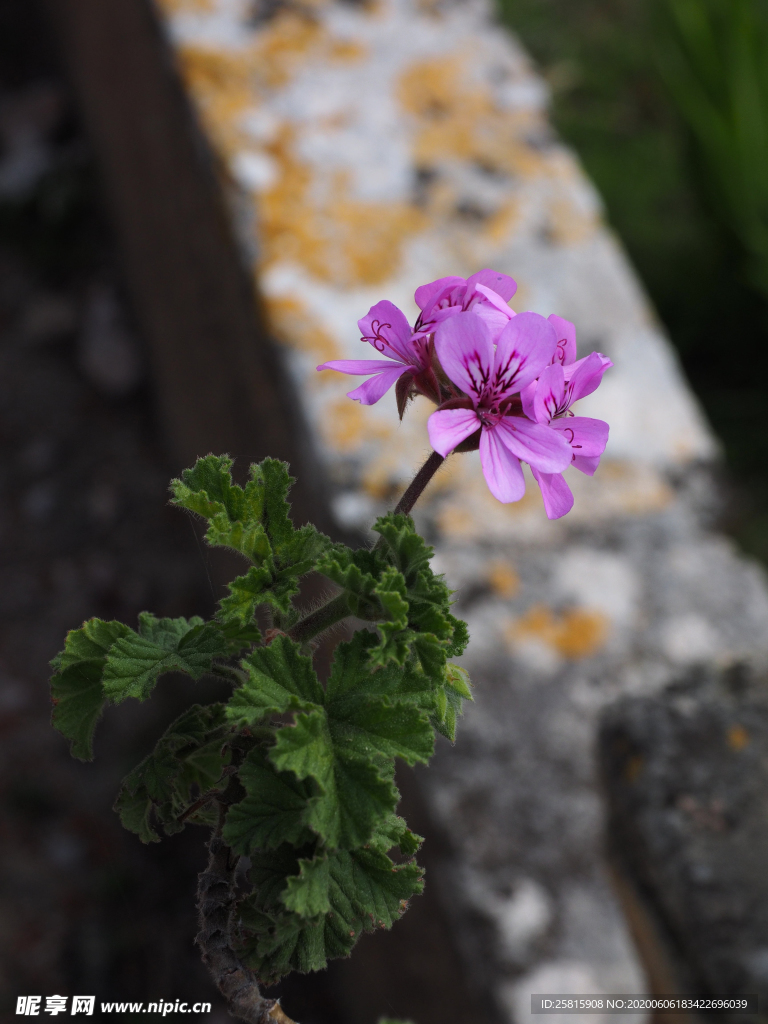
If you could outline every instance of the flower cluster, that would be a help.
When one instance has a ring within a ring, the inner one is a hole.
[[[549,519],[563,517],[573,506],[573,496],[562,474],[569,465],[592,476],[606,447],[609,427],[604,421],[574,415],[571,405],[597,388],[612,361],[596,352],[577,360],[575,325],[553,314],[548,319],[534,312],[515,313],[508,305],[517,288],[512,277],[486,269],[469,278],[446,277],[416,289],[415,300],[421,312],[413,329],[400,309],[387,300],[376,303],[358,323],[363,341],[370,343],[385,359],[329,361],[317,368],[368,376],[368,380],[347,394],[365,405],[375,404],[394,384],[401,418],[409,401],[420,393],[439,406],[427,421],[430,444],[443,457],[453,452],[479,449],[483,473],[493,495],[503,503],[521,499],[526,487],[520,462],[528,463],[540,488]]]

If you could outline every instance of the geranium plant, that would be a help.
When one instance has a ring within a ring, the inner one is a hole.
[[[290,519],[288,497],[292,479],[285,464],[269,458],[252,467],[245,487],[233,483],[229,457],[208,455],[171,484],[173,504],[207,520],[207,543],[236,551],[246,562],[210,620],[139,616],[138,628],[93,618],[69,634],[53,665],[53,725],[69,739],[74,757],[91,760],[93,733],[105,703],[147,699],[163,673],[212,674],[232,683],[227,702],[190,706],[160,737],[154,749],[123,781],[114,806],[125,826],[149,843],[196,823],[210,829],[209,862],[198,883],[199,947],[234,1016],[254,1024],[289,1020],[280,1005],[259,991],[291,971],[319,971],[330,958],[347,956],[363,932],[392,926],[424,885],[415,856],[421,841],[396,813],[399,796],[394,780],[396,758],[410,765],[429,762],[438,732],[452,742],[464,701],[472,699],[467,673],[454,662],[469,642],[466,624],[452,614],[449,586],[430,567],[432,550],[417,533],[409,512],[448,454],[478,449],[490,491],[501,501],[518,500],[525,487],[520,461],[529,462],[540,485],[550,519],[568,512],[573,500],[561,473],[570,465],[593,474],[607,440],[607,424],[571,414],[570,403],[595,389],[610,362],[596,353],[576,361],[574,327],[564,319],[512,312],[513,279],[484,270],[468,280],[449,277],[417,289],[416,300],[422,312],[413,330],[394,304],[380,301],[359,323],[363,338],[388,359],[334,362],[320,366],[370,377],[349,396],[369,406],[395,385],[400,416],[418,394],[439,405],[428,421],[432,452],[394,510],[375,521],[376,543],[356,549],[332,541],[309,524],[297,528]],[[318,638],[344,619],[352,619],[358,630],[336,646],[328,678],[323,684],[312,661]],[[321,607],[303,611],[298,600],[300,579],[312,571],[328,580],[329,598]],[[239,858],[249,858],[247,892],[234,884]]]

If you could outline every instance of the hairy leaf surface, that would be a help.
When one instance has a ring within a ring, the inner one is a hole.
[[[275,981],[290,970],[321,970],[330,958],[347,955],[362,933],[379,928],[389,928],[402,915],[411,897],[423,889],[422,870],[413,862],[395,866],[386,854],[376,849],[339,850],[310,857],[291,856],[290,847],[255,857],[251,872],[256,890],[240,907],[246,960],[266,983]]]
[[[296,530],[291,521],[287,495],[293,480],[285,463],[268,458],[250,468],[250,478],[243,489],[231,480],[231,458],[208,456],[199,460],[193,469],[184,471],[180,480],[172,480],[173,502],[209,520],[206,538],[210,545],[228,547],[242,554],[254,563],[245,575],[237,577],[230,585],[230,594],[221,601],[219,617],[222,621],[250,622],[259,604],[268,604],[285,613],[289,611],[292,597],[297,593],[299,579],[314,568],[318,557],[329,541],[310,524]]]
[[[172,619],[168,618],[158,619],[148,613],[140,613],[138,634],[131,631],[117,640],[109,650],[104,667],[103,680],[105,693],[115,704],[131,696],[143,701],[148,697],[161,674],[173,671],[183,672],[197,679],[210,669],[214,658],[227,652],[227,642],[220,629],[213,623],[206,623],[198,617]]]
[[[82,760],[93,760],[92,742],[94,730],[103,708],[106,697],[102,683],[102,676],[108,651],[115,641],[133,632],[128,627],[117,621],[107,622],[93,617],[79,629],[70,631],[67,636],[64,649],[51,664],[56,671],[51,680],[53,705],[52,722],[55,728],[71,741],[71,755]]]
[[[223,750],[226,727],[224,706],[219,703],[205,707],[193,705],[170,725],[153,750],[124,780],[115,805],[125,827],[137,833],[144,843],[160,840],[153,824],[153,816],[162,826],[165,834],[170,835],[184,827],[177,819],[193,803],[195,791],[202,795],[220,781],[229,754]],[[191,815],[189,821],[210,824],[206,810],[201,810],[198,815]]]
[[[311,782],[297,780],[293,773],[277,771],[261,749],[257,748],[249,752],[239,771],[239,778],[246,792],[245,799],[231,807],[228,812],[222,838],[239,854],[249,855],[261,849],[275,849],[285,842],[297,847],[312,841],[313,837],[306,823],[309,798],[314,794]]]
[[[258,648],[242,661],[242,667],[249,674],[246,682],[234,692],[229,702],[227,713],[229,720],[240,725],[253,725],[272,713],[282,713],[290,710],[309,709],[324,702],[324,694],[310,658],[300,653],[299,645],[287,637],[279,636],[269,646]]]

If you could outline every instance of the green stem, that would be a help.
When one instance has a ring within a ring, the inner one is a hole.
[[[345,594],[342,593],[298,622],[289,630],[287,635],[293,640],[301,644],[308,642],[326,629],[350,615],[349,606]]]

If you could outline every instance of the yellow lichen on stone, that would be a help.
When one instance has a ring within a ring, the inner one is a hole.
[[[214,8],[213,0],[156,0],[165,15],[170,16],[182,14],[187,14],[210,13]]]
[[[516,226],[520,219],[520,204],[518,200],[512,199],[505,203],[491,215],[483,226],[483,233],[491,243],[498,244],[513,234]]]
[[[439,513],[438,522],[441,533],[449,537],[458,538],[472,536],[476,529],[476,519],[468,509],[449,504]]]
[[[467,70],[471,62],[471,54],[465,56],[458,52],[413,64],[401,75],[397,89],[397,95],[404,110],[418,118],[419,123],[413,145],[413,155],[417,166],[426,166],[450,158],[475,161],[491,172],[503,171],[529,177],[543,172],[546,161],[533,147],[522,141],[525,131],[539,121],[539,114],[527,109],[520,112],[500,111],[494,106],[490,92],[471,81]]]
[[[600,481],[599,495],[590,494],[590,489],[582,486],[583,495],[582,499],[586,513],[592,515],[600,513],[601,504],[608,514],[641,515],[668,507],[674,501],[675,495],[673,489],[653,467],[637,462],[607,458],[603,458],[594,478]],[[591,508],[590,502],[598,504]]]
[[[326,441],[334,450],[346,453],[350,453],[373,439],[383,440],[391,435],[390,429],[380,421],[378,423],[366,417],[359,403],[344,397],[331,402],[325,407],[321,426]]]
[[[520,578],[514,568],[506,562],[496,560],[490,563],[488,567],[488,581],[493,591],[497,596],[508,599],[514,597],[520,590]]]
[[[736,752],[739,752],[749,745],[750,739],[748,732],[741,724],[734,724],[729,729],[727,735],[727,742],[729,747]]]
[[[266,302],[271,330],[275,337],[284,344],[308,353],[316,360],[318,364],[343,357],[337,342],[324,330],[320,327],[304,305],[298,299],[285,297],[268,297]],[[310,378],[310,382],[324,383],[335,380],[336,375],[331,372],[318,374]]]
[[[329,44],[329,55],[332,60],[343,61],[343,62],[363,60],[368,54],[368,48],[362,45],[361,43],[346,39],[332,39]]]
[[[394,505],[404,491],[399,460],[396,454],[389,453],[380,455],[365,465],[361,482],[362,489],[374,500]]]
[[[579,209],[565,193],[555,198],[549,205],[548,210],[549,215],[548,236],[554,244],[561,246],[578,244],[587,238],[599,227],[599,220],[594,213]]]
[[[605,642],[608,632],[608,619],[602,612],[580,608],[570,609],[558,615],[545,605],[534,605],[523,616],[509,625],[505,633],[513,647],[519,642],[532,639],[540,641],[553,648],[563,657],[572,660],[588,657],[598,652]]]
[[[239,148],[242,140],[238,122],[241,116],[253,106],[253,97],[249,81],[250,63],[247,54],[191,45],[178,47],[177,58],[182,76],[195,97],[201,117],[210,136],[225,156],[232,156]]]
[[[275,261],[292,262],[304,267],[315,278],[341,288],[384,283],[400,267],[402,246],[406,239],[424,226],[424,216],[419,210],[402,203],[386,204],[360,201],[349,197],[349,177],[340,171],[327,182],[318,183],[312,167],[294,156],[294,127],[284,125],[265,150],[276,162],[279,168],[274,185],[261,194],[259,207],[262,269]]]
[[[290,11],[283,11],[271,20],[257,35],[251,51],[250,62],[254,78],[254,83],[272,90],[286,85],[305,64],[310,54],[314,55],[330,42],[327,32],[318,20]]]

